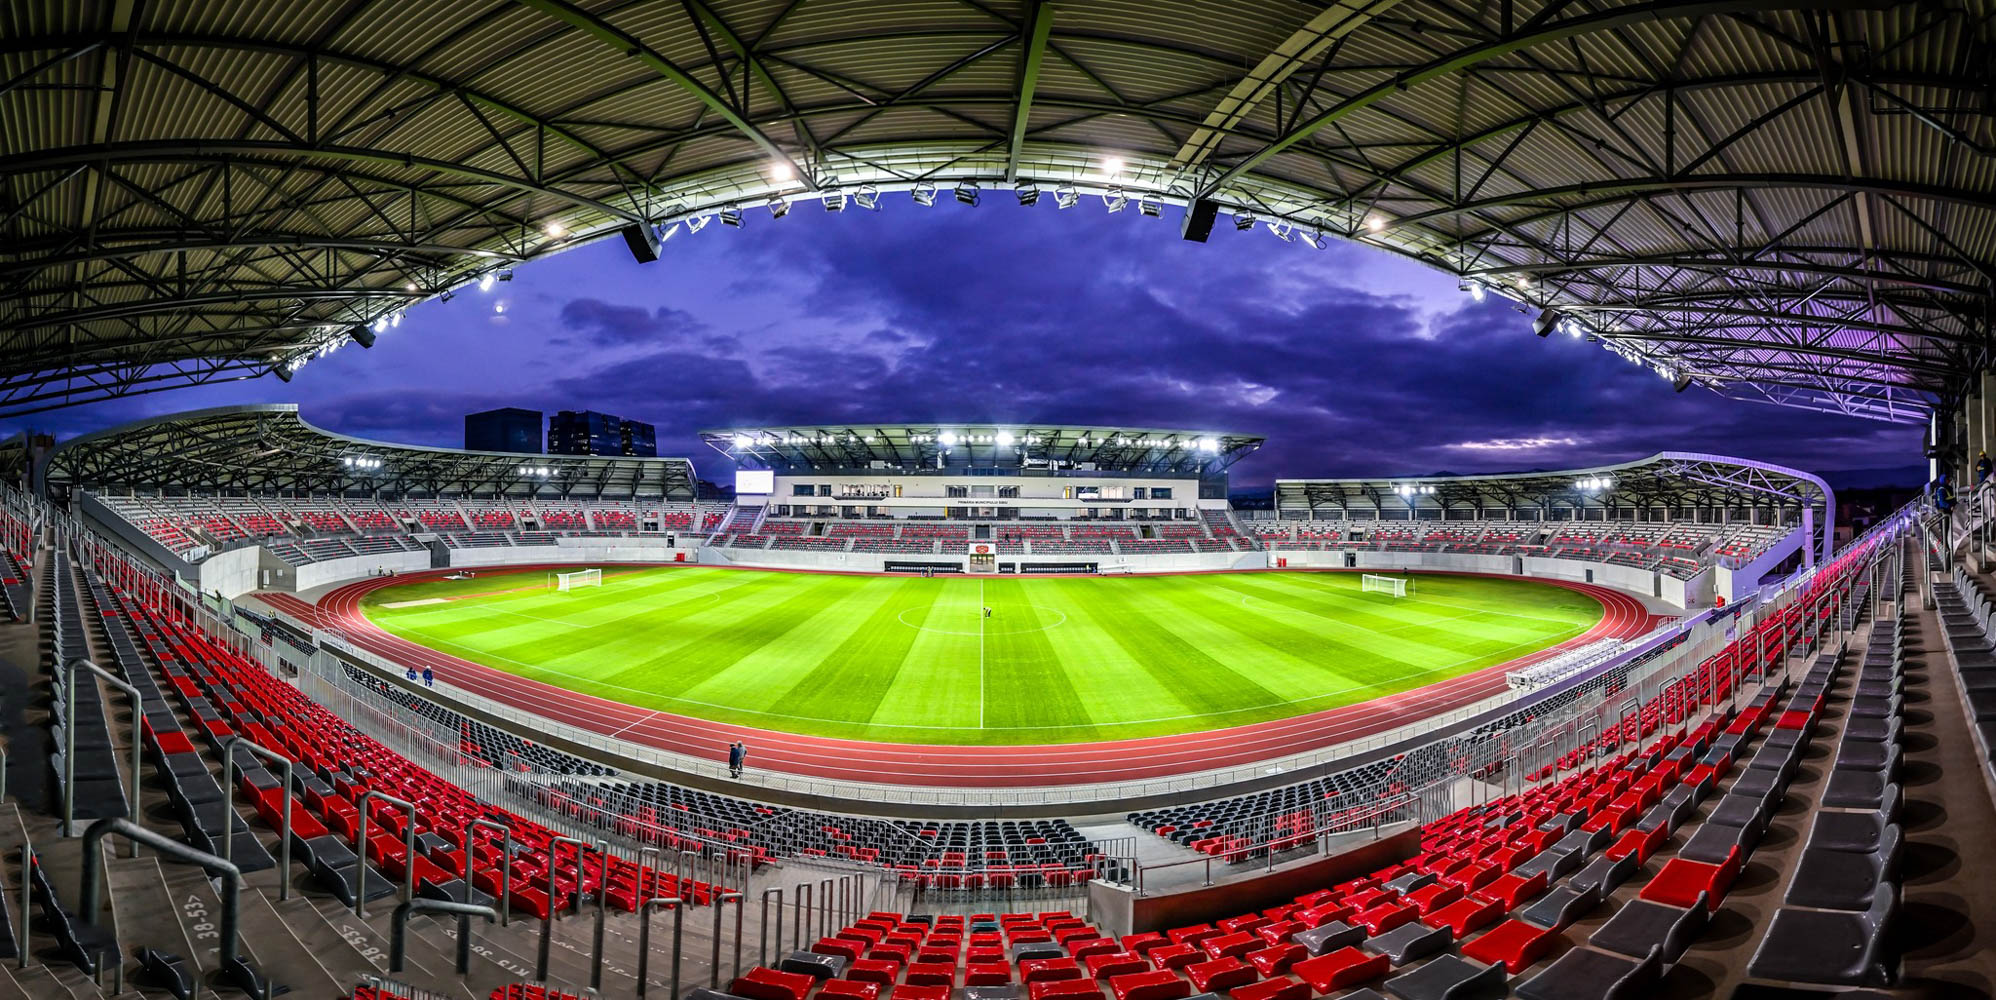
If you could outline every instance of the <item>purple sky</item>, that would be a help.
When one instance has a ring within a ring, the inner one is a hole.
[[[1235,469],[1237,484],[1295,477],[1579,467],[1681,448],[1769,460],[1821,472],[1917,465],[1919,429],[1723,399],[1698,388],[1676,395],[1665,381],[1583,341],[1532,337],[1527,317],[1496,297],[1476,305],[1447,276],[1374,249],[1334,241],[1325,252],[1220,225],[1207,245],[1181,242],[1174,217],[1008,204],[915,206],[896,194],[877,212],[826,213],[806,201],[781,221],[750,209],[746,227],[677,234],[658,263],[638,266],[615,239],[522,267],[512,282],[417,307],[368,352],[352,346],[307,367],[288,386],[271,378],[135,398],[0,422],[0,437],[29,425],[65,436],[155,414],[242,402],[297,402],[311,423],[351,434],[409,443],[461,446],[463,413],[498,406],[599,409],[656,423],[661,454],[690,455],[706,478],[726,478],[726,464],[693,437],[700,428],[742,424],[862,421],[1032,421],[1212,429],[1267,434],[1269,445]]]

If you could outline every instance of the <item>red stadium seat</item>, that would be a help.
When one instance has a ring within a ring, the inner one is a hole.
[[[1341,949],[1294,964],[1291,970],[1320,995],[1376,979],[1385,974],[1390,969],[1390,959],[1384,954],[1369,954],[1354,947],[1346,947]]]
[[[1114,976],[1109,979],[1110,990],[1117,1000],[1182,1000],[1192,994],[1189,981],[1166,969],[1141,972]]]
[[[1515,919],[1509,919],[1461,945],[1460,950],[1465,957],[1487,964],[1502,964],[1510,975],[1517,975],[1547,952],[1557,938],[1559,930],[1543,928]]]
[[[1228,957],[1214,959],[1186,967],[1186,973],[1196,987],[1203,992],[1225,992],[1256,980],[1254,969],[1239,958]]]

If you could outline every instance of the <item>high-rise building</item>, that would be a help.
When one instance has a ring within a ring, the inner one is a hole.
[[[621,423],[621,454],[626,456],[647,457],[657,457],[655,429],[652,424],[624,419]]]
[[[651,424],[623,419],[617,416],[593,411],[559,411],[549,419],[547,441],[548,453],[558,454],[656,457],[655,428]]]
[[[542,411],[507,407],[466,415],[465,420],[465,448],[469,450],[535,454],[542,453]]]

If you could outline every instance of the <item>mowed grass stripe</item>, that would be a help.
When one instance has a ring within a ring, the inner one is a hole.
[[[932,733],[940,733],[946,742],[960,742],[979,729],[982,705],[978,675],[976,582],[916,578],[909,592],[911,604],[896,615],[896,624],[916,634],[900,662],[879,667],[892,673],[892,680],[871,721],[878,727],[877,739],[931,741]]]
[[[807,696],[817,692],[838,691],[840,698],[823,702],[825,720],[860,725],[870,722],[884,700],[919,633],[898,621],[898,614],[912,604],[907,595],[911,580],[885,580],[863,588],[853,588],[844,598],[827,607],[827,613],[791,635],[801,643],[836,642],[832,649],[814,660],[809,651],[795,652],[787,645],[781,652],[792,658],[790,684],[769,683],[756,707],[774,711],[794,700],[793,694]],[[726,675],[733,678],[748,671],[751,662],[745,661]]]
[[[1068,739],[1079,741],[1095,738],[1088,698],[1078,686],[1090,673],[1071,669],[1056,650],[1054,631],[1067,628],[1067,613],[1038,606],[1022,580],[993,580],[984,585],[985,604],[1004,610],[986,622],[984,661],[984,726],[997,728],[1066,730]]]
[[[1255,666],[1241,662],[1240,669],[1190,644],[1171,631],[1163,618],[1154,616],[1138,600],[1137,588],[1105,590],[1090,614],[1105,625],[1111,638],[1124,648],[1133,663],[1144,672],[1152,689],[1174,692],[1176,700],[1195,713],[1223,712],[1242,705],[1276,705],[1288,700],[1258,683],[1249,673]],[[1117,718],[1143,718],[1129,712],[1145,710],[1141,701],[1135,699],[1101,707]],[[1107,721],[1100,708],[1096,716]]]
[[[1357,574],[1261,573],[1105,578],[905,578],[676,567],[606,574],[605,587],[550,593],[543,573],[513,573],[385,587],[364,599],[364,611],[388,630],[500,669],[639,706],[800,733],[931,743],[1035,743],[1163,735],[1273,719],[1420,687],[1572,637],[1600,618],[1599,603],[1581,594],[1529,581],[1418,576],[1415,596],[1404,600],[1360,593]],[[445,597],[450,602],[390,610],[381,604]]]

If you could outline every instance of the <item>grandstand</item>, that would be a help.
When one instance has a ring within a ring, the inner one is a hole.
[[[1761,462],[1674,451],[1611,466],[1497,475],[1280,479],[1273,511],[1235,510],[1228,477],[1262,439],[1212,430],[964,422],[716,428],[703,439],[746,476],[732,495],[702,488],[692,459],[500,454],[373,441],[318,429],[285,404],[177,412],[58,441],[28,432],[0,441],[0,996],[559,1000],[669,992],[674,1000],[1070,1000],[1989,996],[1996,903],[1977,877],[1996,868],[1996,492],[1973,472],[1996,432],[1988,349],[1996,239],[1988,2],[1209,3],[1186,2],[606,3],[168,2],[10,4],[0,144],[7,235],[0,258],[0,417],[299,371],[399,326],[411,306],[479,296],[545,256],[602,240],[646,263],[794,211],[994,211],[992,203],[1123,214],[1162,238],[1364,244],[1445,273],[1469,298],[1516,310],[1520,351],[1554,335],[1611,352],[1664,387],[1925,428],[1927,459],[1954,482],[1846,537],[1824,481]],[[1022,375],[1080,383],[1090,370],[1063,357],[1007,357]],[[532,580],[594,568],[604,586],[553,596]],[[960,745],[894,738],[941,721],[979,737]],[[1362,572],[1419,580],[1404,596],[1358,592]],[[1080,721],[1057,741],[1006,740],[1057,716]],[[1432,428],[1445,401],[1409,401],[1392,419]],[[1201,723],[1222,705],[1276,713],[1239,726]],[[808,723],[880,726],[864,739],[804,731]],[[1558,378],[1485,390],[1561,397]],[[842,718],[788,719],[827,692]],[[370,620],[368,603],[397,611],[411,639]]]

